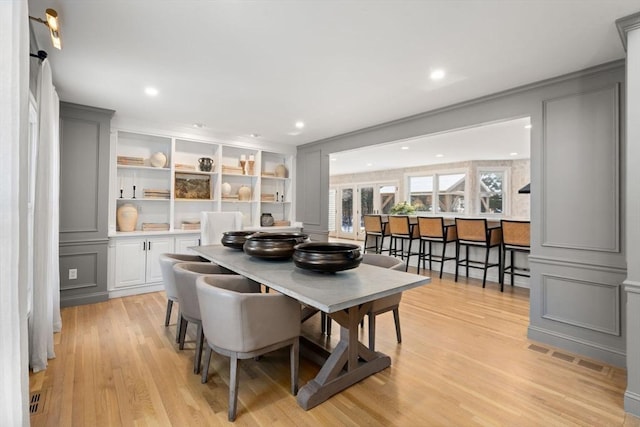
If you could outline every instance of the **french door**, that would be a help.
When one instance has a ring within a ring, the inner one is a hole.
[[[359,240],[364,240],[365,235],[363,215],[372,214],[388,214],[397,197],[397,186],[392,183],[375,183],[373,184],[363,184],[338,186],[330,190],[330,211],[329,215],[330,221],[335,218],[335,223],[330,225],[330,235],[340,238]],[[335,231],[331,230],[332,226]]]

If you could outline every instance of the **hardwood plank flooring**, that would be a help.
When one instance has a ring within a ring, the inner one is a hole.
[[[257,360],[245,360],[240,363],[238,415],[235,425],[296,426],[339,425],[396,426],[613,426],[640,427],[640,420],[623,411],[623,395],[626,384],[626,371],[527,339],[528,289],[506,287],[504,294],[491,282],[484,290],[478,280],[464,279],[456,284],[448,274],[442,281],[434,277],[433,284],[405,292],[400,308],[403,344],[396,344],[392,313],[381,315],[377,322],[377,349],[391,356],[393,366],[361,382],[307,412],[300,408],[289,390],[288,352],[284,349]],[[62,309],[63,330],[54,336],[56,356],[45,371],[30,375],[30,389],[44,397],[44,407],[30,418],[33,426],[206,426],[227,424],[229,362],[225,357],[213,354],[208,384],[202,384],[192,370],[195,331],[190,330],[190,341],[182,352],[174,342],[176,308],[169,328],[163,327],[166,300],[162,292],[114,299],[97,304]],[[304,324],[304,334],[335,346],[340,335],[336,323],[331,338],[321,337],[318,315]],[[300,362],[300,379],[302,385],[314,377],[320,367],[303,358]],[[366,328],[359,333],[366,343]]]

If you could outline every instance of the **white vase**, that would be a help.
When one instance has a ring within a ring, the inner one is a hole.
[[[238,193],[238,200],[241,201],[250,201],[251,199],[251,189],[248,187],[243,185],[239,188]]]
[[[167,159],[166,155],[164,153],[160,152],[155,152],[157,153],[152,154],[149,160],[150,161],[150,165],[157,168],[162,168],[166,165]]]
[[[134,231],[137,223],[138,215],[138,211],[135,205],[127,203],[120,206],[117,210],[117,224],[120,231],[127,232]]]
[[[287,173],[288,173],[286,166],[283,164],[278,164],[275,169],[275,175],[276,177],[285,178],[287,177]]]
[[[231,193],[231,186],[228,182],[224,182],[221,186],[221,190],[222,196],[229,196]]]

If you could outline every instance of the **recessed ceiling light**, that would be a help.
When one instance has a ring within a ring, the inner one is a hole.
[[[430,74],[430,78],[433,80],[439,80],[445,77],[445,71],[442,69],[434,69],[436,70],[432,70]]]
[[[532,125],[530,124],[528,124],[523,127],[526,129],[531,129],[532,127]]]
[[[249,135],[253,138],[258,138],[260,135],[256,133],[253,133]]]
[[[516,152],[512,152],[511,151],[510,156],[516,156],[519,154]]]
[[[295,126],[297,129],[301,129],[305,127],[305,123],[301,121],[297,121],[295,124]]]
[[[151,96],[157,96],[159,92],[158,89],[157,89],[153,87],[146,87],[144,90],[146,95]]]
[[[329,160],[333,161],[337,161],[337,158],[334,157]]]
[[[440,158],[444,157],[444,154],[436,154],[435,157]]]
[[[204,127],[204,124],[202,123],[194,123],[193,126],[195,128],[199,128],[199,129]]]
[[[367,166],[371,166],[374,164],[371,163],[367,163]]]
[[[410,148],[407,146],[402,146],[401,149],[403,150],[407,150]]]

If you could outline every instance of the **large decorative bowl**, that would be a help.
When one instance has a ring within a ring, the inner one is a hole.
[[[229,231],[223,233],[223,237],[221,238],[221,242],[224,246],[235,249],[242,250],[245,242],[247,238],[256,233],[253,231]]]
[[[292,233],[268,233],[260,232],[254,234],[247,238],[242,248],[246,254],[260,258],[276,260],[287,259],[291,257],[294,251],[294,246],[301,243],[310,241],[307,234],[291,232]]]
[[[336,272],[355,268],[359,266],[363,258],[360,246],[355,244],[343,243],[310,242],[299,244],[294,248],[293,261],[297,267],[304,269],[321,272]]]

